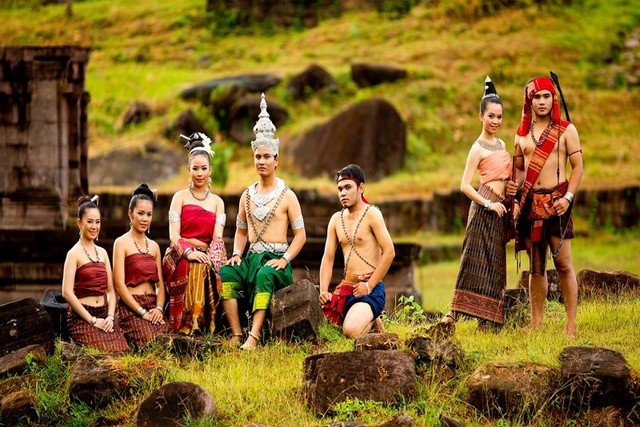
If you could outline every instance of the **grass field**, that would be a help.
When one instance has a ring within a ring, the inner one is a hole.
[[[468,147],[480,131],[476,111],[485,75],[491,75],[506,106],[501,138],[510,142],[519,121],[523,86],[532,77],[554,70],[560,77],[573,121],[580,132],[586,168],[582,186],[604,188],[640,183],[640,90],[627,85],[622,76],[622,45],[630,33],[640,25],[640,0],[579,0],[562,7],[523,0],[521,8],[505,8],[489,16],[475,17],[473,7],[483,2],[450,0],[422,3],[398,20],[367,11],[350,12],[305,31],[273,29],[265,33],[260,25],[222,37],[208,26],[203,0],[159,1],[86,0],[73,2],[71,18],[65,15],[65,5],[38,6],[40,2],[0,0],[0,45],[81,45],[93,48],[88,68],[90,159],[116,149],[137,147],[151,140],[172,148],[177,142],[163,138],[161,129],[186,108],[193,108],[212,129],[217,129],[205,108],[180,100],[178,93],[189,84],[240,73],[273,72],[287,79],[312,64],[321,64],[341,83],[338,94],[322,92],[305,102],[293,101],[282,83],[269,93],[290,111],[291,120],[277,131],[283,144],[355,102],[377,96],[385,97],[398,109],[407,126],[408,153],[403,169],[379,182],[367,184],[367,195],[375,199],[400,196],[427,197],[432,191],[458,188]],[[188,422],[188,426],[241,426],[254,422],[269,426],[326,426],[332,422],[354,420],[374,426],[405,410],[422,426],[437,426],[441,412],[472,426],[550,426],[557,422],[542,412],[529,422],[485,419],[465,403],[465,379],[479,364],[490,361],[534,361],[559,366],[558,355],[566,345],[600,346],[622,352],[634,371],[640,370],[640,347],[638,341],[640,298],[632,297],[580,302],[577,340],[569,342],[561,335],[565,313],[558,303],[547,303],[545,328],[528,335],[509,325],[496,335],[477,332],[475,322],[462,320],[457,325],[456,340],[468,357],[453,379],[432,370],[420,377],[420,397],[399,407],[384,408],[369,402],[349,402],[338,407],[336,416],[319,418],[310,413],[303,401],[302,360],[317,351],[347,351],[353,344],[328,327],[322,328],[322,346],[271,344],[250,354],[223,350],[204,354],[201,360],[180,361],[160,347],[127,358],[132,363],[150,361],[161,364],[169,380],[193,381],[204,387],[213,397],[220,412],[214,419]],[[132,425],[132,413],[156,383],[143,384],[133,398],[113,404],[101,411],[68,401],[68,366],[56,353],[45,367],[31,367],[37,378],[37,425],[91,426],[114,419],[116,425]],[[582,232],[572,245],[575,270],[625,270],[640,274],[638,231],[591,230],[585,225],[576,225]],[[416,277],[425,309],[445,311],[455,282],[459,260],[419,266]],[[357,62],[388,63],[408,69],[408,80],[360,90],[350,79],[350,64]],[[216,132],[216,143],[234,147],[228,184],[218,191],[233,194],[255,179],[248,147],[237,148]],[[120,132],[118,119],[133,100],[148,102],[155,114],[149,122]],[[333,193],[334,184],[327,178],[305,179],[289,164],[277,172],[295,188],[314,188]],[[396,236],[422,244],[462,243],[462,235],[432,235]],[[387,328],[406,339],[422,326],[393,320]],[[153,183],[165,193],[185,185],[186,177],[179,175],[165,182]],[[508,258],[508,275],[511,288],[519,276],[513,257]],[[100,183],[90,183],[93,190],[100,191]],[[578,425],[573,418],[564,425]]]

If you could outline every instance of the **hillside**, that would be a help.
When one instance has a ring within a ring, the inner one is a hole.
[[[67,17],[64,5],[21,7],[25,2],[1,0],[3,24],[0,28],[0,45],[80,45],[93,47],[87,75],[87,89],[90,93],[90,158],[94,159],[116,148],[139,147],[151,140],[164,147],[177,147],[177,139],[169,141],[162,136],[162,129],[186,108],[194,108],[204,119],[206,110],[178,99],[179,91],[189,85],[209,79],[242,73],[275,72],[285,80],[269,93],[290,111],[290,121],[278,130],[282,144],[355,102],[374,96],[384,97],[396,107],[407,124],[409,153],[402,171],[368,187],[368,193],[376,196],[419,195],[458,187],[468,147],[480,131],[477,107],[485,75],[492,76],[505,103],[505,120],[499,136],[510,142],[520,116],[523,85],[532,77],[554,70],[560,77],[573,121],[581,134],[586,167],[583,185],[592,188],[640,183],[640,90],[625,83],[620,71],[625,61],[624,43],[640,24],[640,0],[599,2],[587,0],[571,2],[572,6],[533,6],[504,9],[489,17],[470,18],[453,7],[460,2],[441,1],[432,6],[418,5],[407,15],[396,20],[372,11],[349,12],[304,31],[254,27],[222,37],[208,27],[204,1],[159,2],[148,0],[133,2],[98,0],[72,3],[73,16]],[[323,93],[305,102],[293,101],[286,90],[286,79],[313,64],[327,68],[341,84],[338,94]],[[406,68],[411,73],[408,80],[361,90],[350,80],[350,64],[356,62],[386,63]],[[236,147],[231,166],[231,178],[222,192],[236,192],[254,179],[249,150]],[[149,122],[121,133],[117,120],[134,100],[150,103],[154,114]],[[296,176],[293,167],[284,167],[278,172],[296,187],[312,187],[332,192],[331,179],[306,180]],[[180,171],[176,177],[155,185],[168,193],[184,185],[187,179]],[[101,189],[100,183],[91,182],[93,192]],[[215,137],[220,144],[227,144],[219,134]],[[207,123],[216,126],[209,117]]]

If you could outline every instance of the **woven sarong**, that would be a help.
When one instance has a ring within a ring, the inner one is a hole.
[[[451,305],[451,311],[455,313],[488,320],[500,324],[504,323],[504,305],[503,296],[506,285],[506,258],[504,217],[500,218],[495,212],[485,209],[474,202],[471,203],[463,244],[459,272],[457,277],[453,299]],[[494,202],[500,199],[487,187],[481,186],[477,193]]]
[[[323,305],[323,312],[332,324],[341,326],[349,309],[356,303],[360,302],[368,304],[371,308],[374,320],[380,315],[385,306],[386,298],[386,294],[383,283],[379,282],[372,290],[371,294],[360,297],[353,296],[354,287],[360,282],[366,282],[371,276],[372,273],[361,275],[347,273],[341,283],[336,286],[331,299]]]
[[[164,324],[155,325],[148,321],[140,317],[128,306],[121,300],[118,306],[118,323],[124,334],[127,339],[138,348],[143,347],[158,335],[164,333],[169,333],[171,329],[166,318]],[[132,296],[139,305],[147,310],[155,309],[157,300],[156,295],[150,294],[140,295],[132,294]]]
[[[69,305],[67,309],[67,326],[70,338],[79,344],[93,347],[104,352],[119,353],[129,351],[129,347],[121,329],[116,325],[113,332],[106,332],[91,325],[79,316]],[[97,318],[106,318],[108,314],[108,304],[98,307],[89,306],[83,304],[83,306],[91,315]]]

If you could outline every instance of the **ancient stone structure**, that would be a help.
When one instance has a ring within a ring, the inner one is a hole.
[[[69,201],[82,192],[88,191],[87,170],[87,110],[89,96],[85,89],[85,71],[90,52],[89,48],[75,47],[0,47],[0,156],[3,160],[2,177],[0,181],[0,229],[64,229]]]

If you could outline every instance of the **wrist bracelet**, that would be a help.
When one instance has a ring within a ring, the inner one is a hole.
[[[111,314],[110,314],[105,318],[107,319],[111,319],[113,321],[115,320],[115,316]]]
[[[91,322],[90,322],[92,326],[95,326],[97,322],[97,318],[94,316],[91,317]]]
[[[485,199],[484,206],[485,209],[489,209],[490,205],[491,205],[491,201],[489,199]]]
[[[287,263],[290,263],[291,261],[291,255],[287,252],[286,252],[282,255],[282,259],[283,257]]]
[[[365,282],[365,285],[368,291],[368,294],[371,294],[371,291],[370,286],[368,282]]]
[[[242,251],[237,249],[234,249],[232,253],[232,257],[235,256],[241,257],[242,253]]]
[[[183,255],[183,256],[186,260],[188,256],[193,250],[193,248],[188,248],[184,250]]]
[[[568,200],[570,204],[571,203],[572,203],[574,199],[574,194],[570,192],[566,192],[564,196],[564,198]]]
[[[136,313],[139,317],[143,317],[148,311],[143,307],[141,306],[136,312]]]
[[[158,304],[155,308],[159,310],[160,310],[160,311],[162,314],[164,310],[162,306],[159,305]]]

